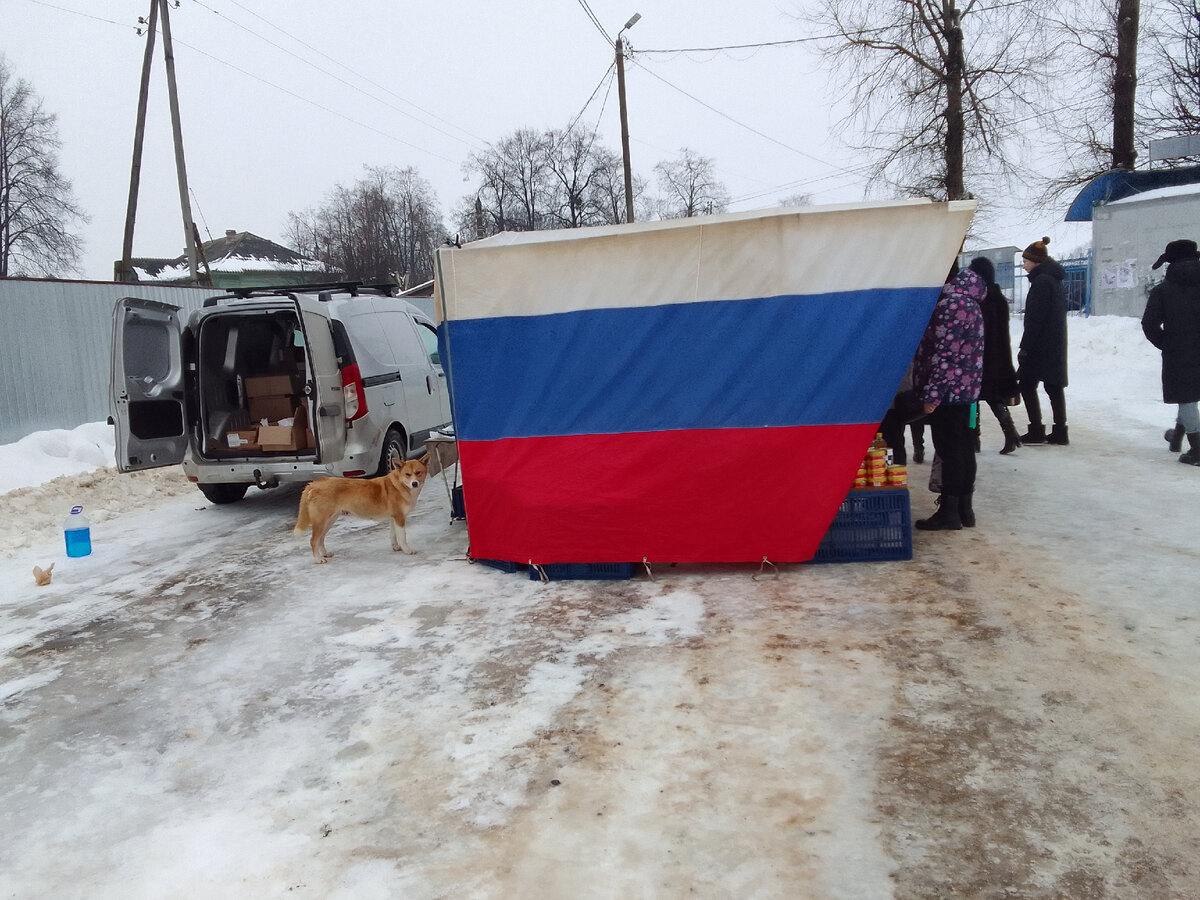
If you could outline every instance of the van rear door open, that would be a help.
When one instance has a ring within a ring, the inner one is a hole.
[[[122,298],[114,308],[113,341],[111,361],[110,406],[115,427],[116,462],[119,471],[126,472],[181,463],[188,445],[185,361],[183,357],[183,338],[179,307],[144,298]]]
[[[299,320],[302,324],[305,339],[308,370],[308,380],[304,391],[309,400],[311,421],[316,437],[318,462],[335,463],[344,456],[346,441],[346,419],[342,375],[338,365],[328,310],[319,301],[292,294]]]

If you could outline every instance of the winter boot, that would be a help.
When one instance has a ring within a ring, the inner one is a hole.
[[[1182,445],[1185,433],[1185,429],[1183,425],[1178,423],[1171,429],[1164,431],[1164,438],[1168,443],[1168,448],[1170,452],[1177,453],[1182,449]]]
[[[1068,429],[1065,424],[1061,425],[1055,424],[1050,434],[1047,438],[1047,443],[1055,445],[1060,445],[1065,446],[1069,444],[1068,435]]]
[[[1044,425],[1040,423],[1036,424],[1030,423],[1028,431],[1019,438],[1021,444],[1043,444],[1047,442],[1047,438]]]
[[[1195,466],[1200,466],[1200,432],[1187,433],[1187,438],[1190,449],[1179,456],[1179,462]]]
[[[1010,413],[1006,407],[1000,405],[997,416],[1002,428],[1005,438],[1005,443],[1003,448],[1000,452],[1003,456],[1008,454],[1021,447],[1021,441],[1018,435]]]
[[[960,495],[958,504],[959,516],[961,523],[964,528],[973,528],[976,524],[976,518],[973,510],[972,503],[973,493],[968,493]]]
[[[938,509],[930,518],[916,521],[915,525],[919,530],[961,530],[963,526],[959,512],[959,498],[953,495],[943,494],[937,499]]]

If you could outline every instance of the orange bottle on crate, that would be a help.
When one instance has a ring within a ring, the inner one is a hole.
[[[874,487],[886,486],[887,446],[881,433],[877,433],[867,453],[866,466],[869,486]]]

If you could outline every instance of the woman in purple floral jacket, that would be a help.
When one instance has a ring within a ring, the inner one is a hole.
[[[956,530],[976,525],[972,502],[976,471],[974,431],[970,424],[971,405],[979,398],[983,373],[984,319],[980,304],[987,292],[986,284],[974,270],[966,269],[959,272],[944,286],[913,361],[913,387],[927,414],[934,446],[942,465],[942,490],[936,514],[915,524],[923,530]]]

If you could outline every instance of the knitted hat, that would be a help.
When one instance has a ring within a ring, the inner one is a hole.
[[[1164,252],[1150,268],[1157,269],[1165,263],[1173,263],[1179,261],[1200,259],[1196,242],[1189,240],[1176,240],[1168,243]]]
[[[1050,242],[1050,237],[1043,237],[1040,241],[1036,241],[1030,244],[1022,253],[1023,258],[1039,264],[1047,261],[1050,257],[1046,247]]]

